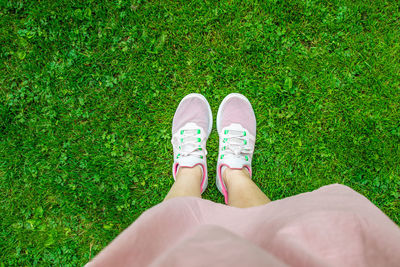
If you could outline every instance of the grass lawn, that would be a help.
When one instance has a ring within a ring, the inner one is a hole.
[[[120,1],[70,1],[65,0],[19,1],[0,1],[0,185],[0,266],[52,265],[73,266],[82,265],[95,255],[144,211],[160,202],[174,182],[171,175],[172,149],[170,142],[172,117],[180,99],[190,92],[202,93],[209,101],[215,116],[219,104],[228,93],[237,92],[245,94],[253,104],[258,122],[257,142],[253,165],[255,181],[270,198],[274,200],[313,190],[330,183],[343,183],[362,193],[399,225],[400,217],[400,3],[396,1],[311,0],[281,1]],[[215,127],[208,143],[210,184],[203,197],[223,204],[223,198],[214,185],[218,138]]]

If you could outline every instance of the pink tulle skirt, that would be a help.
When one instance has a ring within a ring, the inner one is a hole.
[[[180,197],[163,202],[145,212],[87,265],[90,266],[262,266],[400,266],[400,228],[367,199],[350,188],[340,185],[329,185],[314,191],[275,201],[262,206],[243,209],[232,207],[193,197]]]

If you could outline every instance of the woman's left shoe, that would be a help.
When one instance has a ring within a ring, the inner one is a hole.
[[[252,172],[251,164],[254,150],[256,135],[256,118],[250,102],[244,95],[233,93],[225,97],[220,105],[217,116],[217,129],[219,136],[219,151],[217,167],[216,185],[219,190],[224,196],[226,205],[228,202],[228,191],[223,179],[223,172],[225,168],[236,169],[247,169],[251,178]]]
[[[172,138],[171,142],[173,146],[174,156],[174,163],[172,169],[174,179],[176,179],[176,175],[180,167],[193,167],[198,165],[202,167],[203,175],[201,183],[201,192],[203,193],[206,188],[208,183],[207,167],[206,154],[207,156],[206,143],[212,128],[212,114],[210,106],[204,95],[193,93],[184,97],[178,106],[173,119],[172,130]]]

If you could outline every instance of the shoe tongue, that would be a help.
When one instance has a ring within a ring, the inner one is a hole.
[[[243,131],[244,129],[241,125],[236,123],[234,123],[230,124],[230,125],[226,127],[226,129],[238,131]]]
[[[229,159],[229,164],[227,164],[230,168],[235,169],[242,169],[245,164],[245,162],[243,160],[239,159]]]
[[[182,157],[179,161],[179,166],[182,167],[192,167],[197,164],[199,163],[199,158],[195,156],[184,156],[186,157]]]
[[[195,129],[200,127],[195,123],[191,122],[190,122],[188,123],[187,123],[181,128],[188,129]]]

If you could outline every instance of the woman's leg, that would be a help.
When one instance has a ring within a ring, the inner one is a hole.
[[[202,169],[199,165],[191,168],[186,168],[184,167],[180,168],[176,176],[176,180],[164,200],[167,200],[175,197],[190,196],[197,197],[201,198],[201,189],[200,185],[202,180]]]
[[[241,208],[244,208],[262,205],[266,204],[270,202],[270,200],[258,187],[251,179],[248,171],[244,169],[240,170],[226,168],[223,173],[223,179],[228,191],[229,198],[228,199],[228,205]]]

